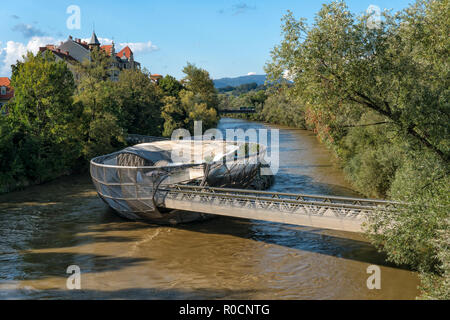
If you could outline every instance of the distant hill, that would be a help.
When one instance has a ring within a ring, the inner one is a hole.
[[[258,85],[258,84],[254,82],[252,83],[247,83],[236,87],[228,86],[222,88],[218,88],[217,91],[222,94],[225,93],[233,94],[234,95],[238,95],[247,93],[251,91],[257,91],[264,90],[266,89],[265,85]]]
[[[225,78],[214,80],[215,87],[218,89],[228,87],[237,87],[244,84],[255,83],[258,85],[262,85],[264,84],[266,79],[266,75],[251,75],[247,76],[243,76],[234,78]]]

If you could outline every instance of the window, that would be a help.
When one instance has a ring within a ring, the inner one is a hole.
[[[1,88],[1,93],[0,94],[2,95],[6,95],[6,88],[7,87],[3,86]]]

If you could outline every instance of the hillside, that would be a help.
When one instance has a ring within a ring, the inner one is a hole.
[[[244,84],[255,83],[258,85],[263,85],[266,79],[266,75],[250,75],[248,76],[244,76],[233,78],[223,78],[214,80],[215,87],[218,89],[223,88],[228,86],[233,87],[237,87]]]

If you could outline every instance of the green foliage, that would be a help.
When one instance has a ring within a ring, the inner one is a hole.
[[[120,125],[119,118],[121,114],[120,110],[117,105],[111,97],[113,96],[115,87],[114,83],[108,80],[100,80],[96,77],[97,72],[92,76],[88,73],[84,73],[80,82],[77,88],[77,92],[75,96],[75,104],[82,106],[82,111],[80,127],[84,142],[83,149],[83,157],[87,160],[106,152],[107,153],[111,152],[124,145],[125,133],[123,129]],[[94,70],[94,67],[89,70]]]
[[[182,90],[177,97],[172,97],[170,96],[163,99],[164,105],[162,113],[162,117],[165,119],[163,135],[167,137],[171,136],[173,131],[180,128],[187,128],[193,135],[194,131],[194,121],[202,121],[203,130],[206,130],[215,126],[218,120],[217,111],[212,108],[208,108],[206,103],[200,102],[192,91]]]
[[[420,298],[435,300],[439,299],[446,300],[450,300],[450,219],[447,219],[445,224],[440,228],[436,239],[433,243],[434,248],[433,252],[437,252],[436,260],[440,262],[437,266],[438,272],[436,273],[429,272],[421,274],[422,284],[422,290],[423,294]]]
[[[273,123],[283,125],[292,126],[304,129],[306,128],[304,109],[295,96],[289,94],[289,89],[285,88],[281,88],[270,95],[265,102],[261,113],[264,120]]]
[[[423,299],[448,299],[450,295],[449,279],[450,273],[450,244],[449,240],[450,228],[449,222],[450,192],[450,179],[444,167],[437,157],[430,153],[412,153],[396,173],[396,177],[392,184],[390,192],[393,197],[403,201],[409,205],[401,206],[394,212],[381,212],[372,218],[368,227],[369,236],[373,243],[387,253],[389,260],[400,264],[406,264],[421,272]]]
[[[44,55],[28,53],[23,63],[18,63],[13,69],[11,84],[15,89],[15,96],[9,104],[10,114],[0,122],[2,137],[0,141],[1,159],[2,164],[0,176],[0,185],[6,190],[22,185],[28,182],[35,183],[45,182],[69,171],[72,164],[81,155],[80,137],[76,129],[77,108],[73,106],[73,101],[72,97],[75,87],[72,74],[64,62],[56,62],[54,57],[50,52]]]
[[[254,108],[257,112],[254,114],[236,114],[232,116],[255,121],[261,120],[265,120],[262,115],[263,107],[268,95],[265,90],[253,90],[246,93],[241,94],[236,97],[233,93],[219,94],[219,110],[239,110],[242,108]]]
[[[187,112],[182,106],[179,98],[170,96],[163,99],[164,106],[162,110],[162,117],[165,119],[164,126],[163,136],[167,137],[171,136],[173,131],[179,128],[184,128],[184,121],[188,116]]]
[[[119,77],[119,81],[115,84],[114,89],[113,100],[119,111],[120,126],[130,133],[155,136],[160,136],[163,124],[163,119],[161,115],[162,101],[161,97],[162,93],[160,89],[157,85],[149,81],[149,74],[136,70],[123,70]]]
[[[251,91],[261,91],[265,90],[265,86],[263,85],[258,86],[258,84],[254,82],[253,83],[249,83],[240,85],[236,87],[231,86],[227,86],[223,88],[219,88],[218,91],[220,93],[230,93],[235,96],[239,96],[238,95],[247,93]]]
[[[175,77],[168,75],[167,75],[159,81],[159,86],[161,89],[164,95],[168,96],[177,97],[180,92],[183,88],[183,86]]]
[[[20,63],[13,74],[11,84],[15,90],[15,98],[9,105],[10,113],[10,117],[32,134],[36,136],[44,136],[51,133],[56,135],[64,133],[66,123],[70,121],[71,115],[72,95],[74,91],[75,87],[72,75],[66,64],[62,62],[55,62],[55,58],[52,54],[48,53],[44,56],[39,55],[35,56],[29,53],[26,58],[25,63]]]
[[[57,61],[51,52],[35,55],[28,53],[24,62],[19,62],[13,66],[12,85],[15,89],[15,97],[9,104],[10,114],[0,118],[0,192],[6,192],[22,186],[44,182],[78,170],[85,170],[91,158],[118,150],[126,145],[126,135],[130,133],[159,136],[164,129],[166,135],[170,135],[174,129],[181,128],[193,129],[194,121],[201,120],[206,129],[216,125],[218,119],[216,110],[218,101],[216,92],[207,72],[189,64],[186,69],[185,87],[173,77],[167,75],[161,82],[161,87],[150,81],[150,74],[144,70],[122,70],[117,82],[113,82],[113,72],[117,71],[113,60],[102,50],[94,49],[91,53],[91,58],[80,64],[72,65],[63,61]],[[72,74],[76,74],[76,84]]]
[[[188,63],[186,67],[184,67],[183,71],[186,75],[182,82],[186,90],[193,92],[195,96],[195,100],[201,103],[205,103],[208,109],[212,108],[217,110],[218,106],[218,97],[217,92],[215,88],[214,83],[209,74],[206,70],[199,68],[192,64]]]
[[[208,72],[198,68],[189,63],[182,71],[187,75],[182,81],[185,89],[179,91],[178,96],[167,95],[163,100],[164,105],[162,109],[162,117],[165,119],[163,135],[169,138],[175,129],[184,128],[188,129],[193,135],[194,121],[203,121],[202,125],[204,130],[214,127],[218,121],[217,110],[219,102],[218,96]]]
[[[357,189],[368,196],[387,197],[410,203],[395,213],[381,212],[373,216],[368,227],[368,234],[374,244],[386,253],[390,261],[408,265],[423,273],[424,298],[448,298],[449,284],[448,240],[449,198],[449,102],[450,74],[449,61],[450,7],[448,0],[418,1],[403,11],[394,15],[386,11],[380,28],[369,28],[366,16],[353,16],[343,1],[323,5],[312,26],[308,26],[303,19],[297,20],[291,11],[283,18],[283,41],[272,50],[272,60],[266,67],[269,80],[276,83],[287,74],[295,83],[288,93],[296,99],[279,92],[271,93],[260,115],[264,120],[313,129],[325,144],[334,150],[341,160],[342,166]],[[298,118],[292,121],[294,113]],[[290,110],[282,114],[281,110]]]
[[[445,2],[448,8],[448,1],[428,1],[423,6],[415,5],[411,9],[396,16],[384,13],[384,22],[380,29],[369,29],[366,17],[354,18],[343,2],[334,2],[324,6],[317,16],[314,25],[308,29],[303,20],[297,21],[290,12],[284,19],[285,24],[283,30],[285,37],[281,45],[276,47],[272,52],[273,62],[266,67],[271,79],[280,78],[284,69],[294,76],[296,90],[308,107],[326,119],[329,114],[339,114],[343,104],[348,104],[352,108],[375,112],[397,129],[403,137],[432,151],[444,160],[448,160],[449,152],[448,124],[449,118],[449,73],[448,62],[417,50],[416,45],[417,33],[422,42],[429,43],[438,40],[446,42],[449,48],[449,40],[434,36],[450,31],[448,25],[439,25],[443,30],[428,28],[428,32],[424,32],[422,21],[429,11],[441,10]]]

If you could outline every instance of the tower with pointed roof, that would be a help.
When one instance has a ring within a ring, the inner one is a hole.
[[[94,48],[98,48],[100,47],[100,43],[98,39],[96,33],[95,35],[95,31],[94,30],[90,41],[88,45],[89,45],[90,50],[93,50]]]

